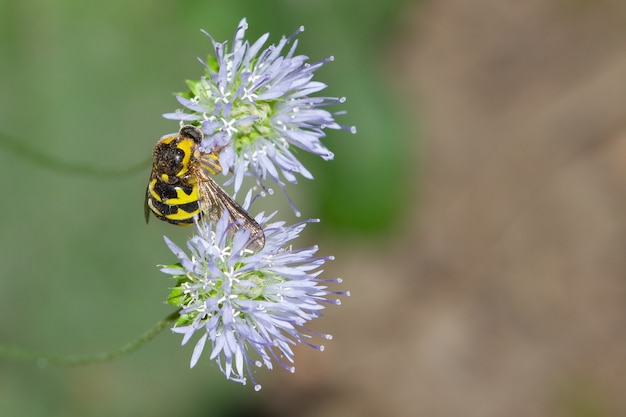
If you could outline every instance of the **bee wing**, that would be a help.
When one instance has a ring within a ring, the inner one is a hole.
[[[265,242],[265,238],[264,233],[260,225],[235,201],[210,177],[203,173],[198,175],[198,183],[201,207],[204,214],[215,224],[222,216],[225,210],[228,210],[229,216],[229,223],[232,223],[236,229],[242,228],[250,232],[248,248],[257,251],[263,249]]]
[[[146,190],[144,204],[144,211],[146,223],[148,223],[150,218],[150,214],[151,210],[148,204],[149,195],[150,191],[149,188],[149,184],[148,186]],[[153,175],[151,174],[149,182],[152,180]]]

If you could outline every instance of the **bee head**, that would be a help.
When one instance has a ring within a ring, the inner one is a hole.
[[[194,141],[197,145],[201,144],[203,137],[202,131],[194,126],[190,125],[183,125],[179,131],[179,135],[184,138],[188,138]]]

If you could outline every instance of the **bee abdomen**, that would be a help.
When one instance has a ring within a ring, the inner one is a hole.
[[[200,207],[198,201],[182,204],[172,205],[161,202],[155,199],[149,199],[148,203],[152,211],[155,215],[158,218],[173,224],[182,225],[189,225],[194,223],[194,216],[200,213]]]

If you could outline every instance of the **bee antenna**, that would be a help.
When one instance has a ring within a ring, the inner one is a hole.
[[[192,139],[196,144],[200,144],[202,142],[203,136],[202,131],[196,127],[191,125],[185,125],[181,127],[179,131],[179,135],[188,138]]]

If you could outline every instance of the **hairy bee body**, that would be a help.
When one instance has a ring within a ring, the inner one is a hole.
[[[181,127],[178,134],[163,137],[157,143],[153,151],[153,165],[147,189],[145,201],[145,214],[147,223],[151,211],[159,219],[178,225],[193,225],[195,216],[206,216],[215,223],[221,218],[225,210],[229,212],[231,222],[236,229],[241,228],[250,231],[250,242],[248,247],[254,250],[259,250],[263,248],[265,241],[263,230],[254,219],[219,186],[207,173],[214,175],[221,170],[217,155],[213,153],[203,153],[198,149],[202,139],[202,132],[193,126],[188,125]]]

